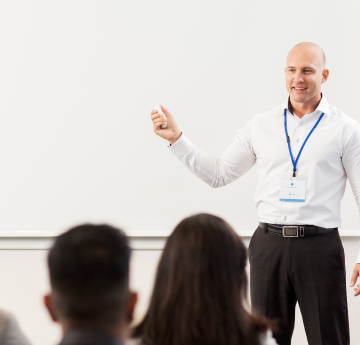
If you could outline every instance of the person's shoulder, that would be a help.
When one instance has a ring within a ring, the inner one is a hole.
[[[0,340],[2,339],[5,333],[8,328],[9,323],[11,318],[11,314],[1,309],[0,310]],[[0,342],[1,344],[1,340]]]
[[[12,314],[2,309],[0,309],[0,322],[4,321],[4,320],[8,321],[10,319],[11,315]]]
[[[332,116],[334,120],[335,119],[351,126],[358,126],[360,125],[358,121],[357,121],[352,117],[336,107],[331,104],[329,104],[329,107],[330,111],[329,111],[331,118]]]
[[[1,310],[0,315],[0,328],[4,326],[4,329],[0,330],[0,343],[6,345],[15,345],[13,344],[22,345],[30,345],[29,341],[20,328],[19,324],[18,324],[17,320],[13,314]]]
[[[341,132],[344,139],[343,143],[346,144],[352,137],[356,142],[360,137],[360,123],[355,119],[349,115],[334,106],[329,103],[329,112],[330,116],[329,118],[330,122],[338,128]]]
[[[252,116],[248,122],[240,129],[236,132],[237,136],[250,138],[256,136],[270,125],[274,124],[276,119],[277,120],[281,119],[281,114],[284,112],[283,105],[279,106],[266,112],[257,114]]]
[[[267,125],[269,121],[274,123],[274,118],[280,118],[280,117],[284,110],[282,105],[280,105],[280,106],[262,113],[257,114],[252,116],[245,126],[240,131],[244,129],[253,128],[257,128],[259,124],[260,125]]]
[[[254,121],[255,120],[259,120],[268,119],[271,117],[278,117],[283,114],[284,110],[284,108],[283,104],[282,104],[273,109],[267,111],[253,116]]]

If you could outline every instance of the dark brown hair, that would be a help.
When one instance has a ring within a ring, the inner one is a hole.
[[[149,345],[254,345],[259,344],[259,332],[265,332],[267,327],[266,322],[251,316],[246,308],[247,292],[247,277],[245,269],[247,261],[247,250],[241,239],[230,226],[221,218],[207,214],[198,214],[180,222],[168,239],[161,257],[157,270],[154,287],[148,310],[143,320],[133,331],[133,338],[142,337],[142,344]]]

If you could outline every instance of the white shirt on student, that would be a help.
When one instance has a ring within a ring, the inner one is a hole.
[[[214,157],[198,149],[184,134],[168,149],[197,176],[213,187],[220,187],[228,184],[240,177],[256,164],[258,173],[258,183],[255,195],[255,201],[260,222],[275,224],[305,224],[328,228],[341,227],[340,202],[343,196],[348,178],[360,211],[360,127],[359,123],[330,104],[323,96],[316,110],[300,118],[293,114],[288,100],[282,105],[268,112],[254,116],[241,130],[237,131],[234,142],[218,157]],[[292,152],[295,159],[305,139],[323,112],[324,116],[306,143],[298,162],[296,176],[300,178],[306,178],[306,195],[305,202],[284,202],[279,200],[280,180],[285,176],[292,177],[293,167],[286,140],[284,125],[284,108],[287,112],[287,126]],[[360,252],[356,262],[360,263]]]

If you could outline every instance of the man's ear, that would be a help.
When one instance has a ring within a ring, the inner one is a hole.
[[[322,72],[323,80],[322,78],[322,83],[325,83],[327,80],[329,76],[329,71],[328,69],[324,69]]]
[[[54,305],[51,294],[46,294],[43,298],[43,300],[44,304],[50,315],[53,321],[55,322],[59,321],[59,320],[56,314],[54,307]]]
[[[129,295],[128,299],[126,317],[128,322],[130,323],[133,321],[133,317],[136,304],[138,300],[138,293],[136,292],[130,292]]]

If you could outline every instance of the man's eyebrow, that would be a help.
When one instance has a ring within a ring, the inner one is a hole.
[[[316,69],[314,67],[308,66],[303,66],[305,67],[300,67],[300,69]],[[287,69],[292,68],[298,68],[294,66],[288,66],[286,67]]]

